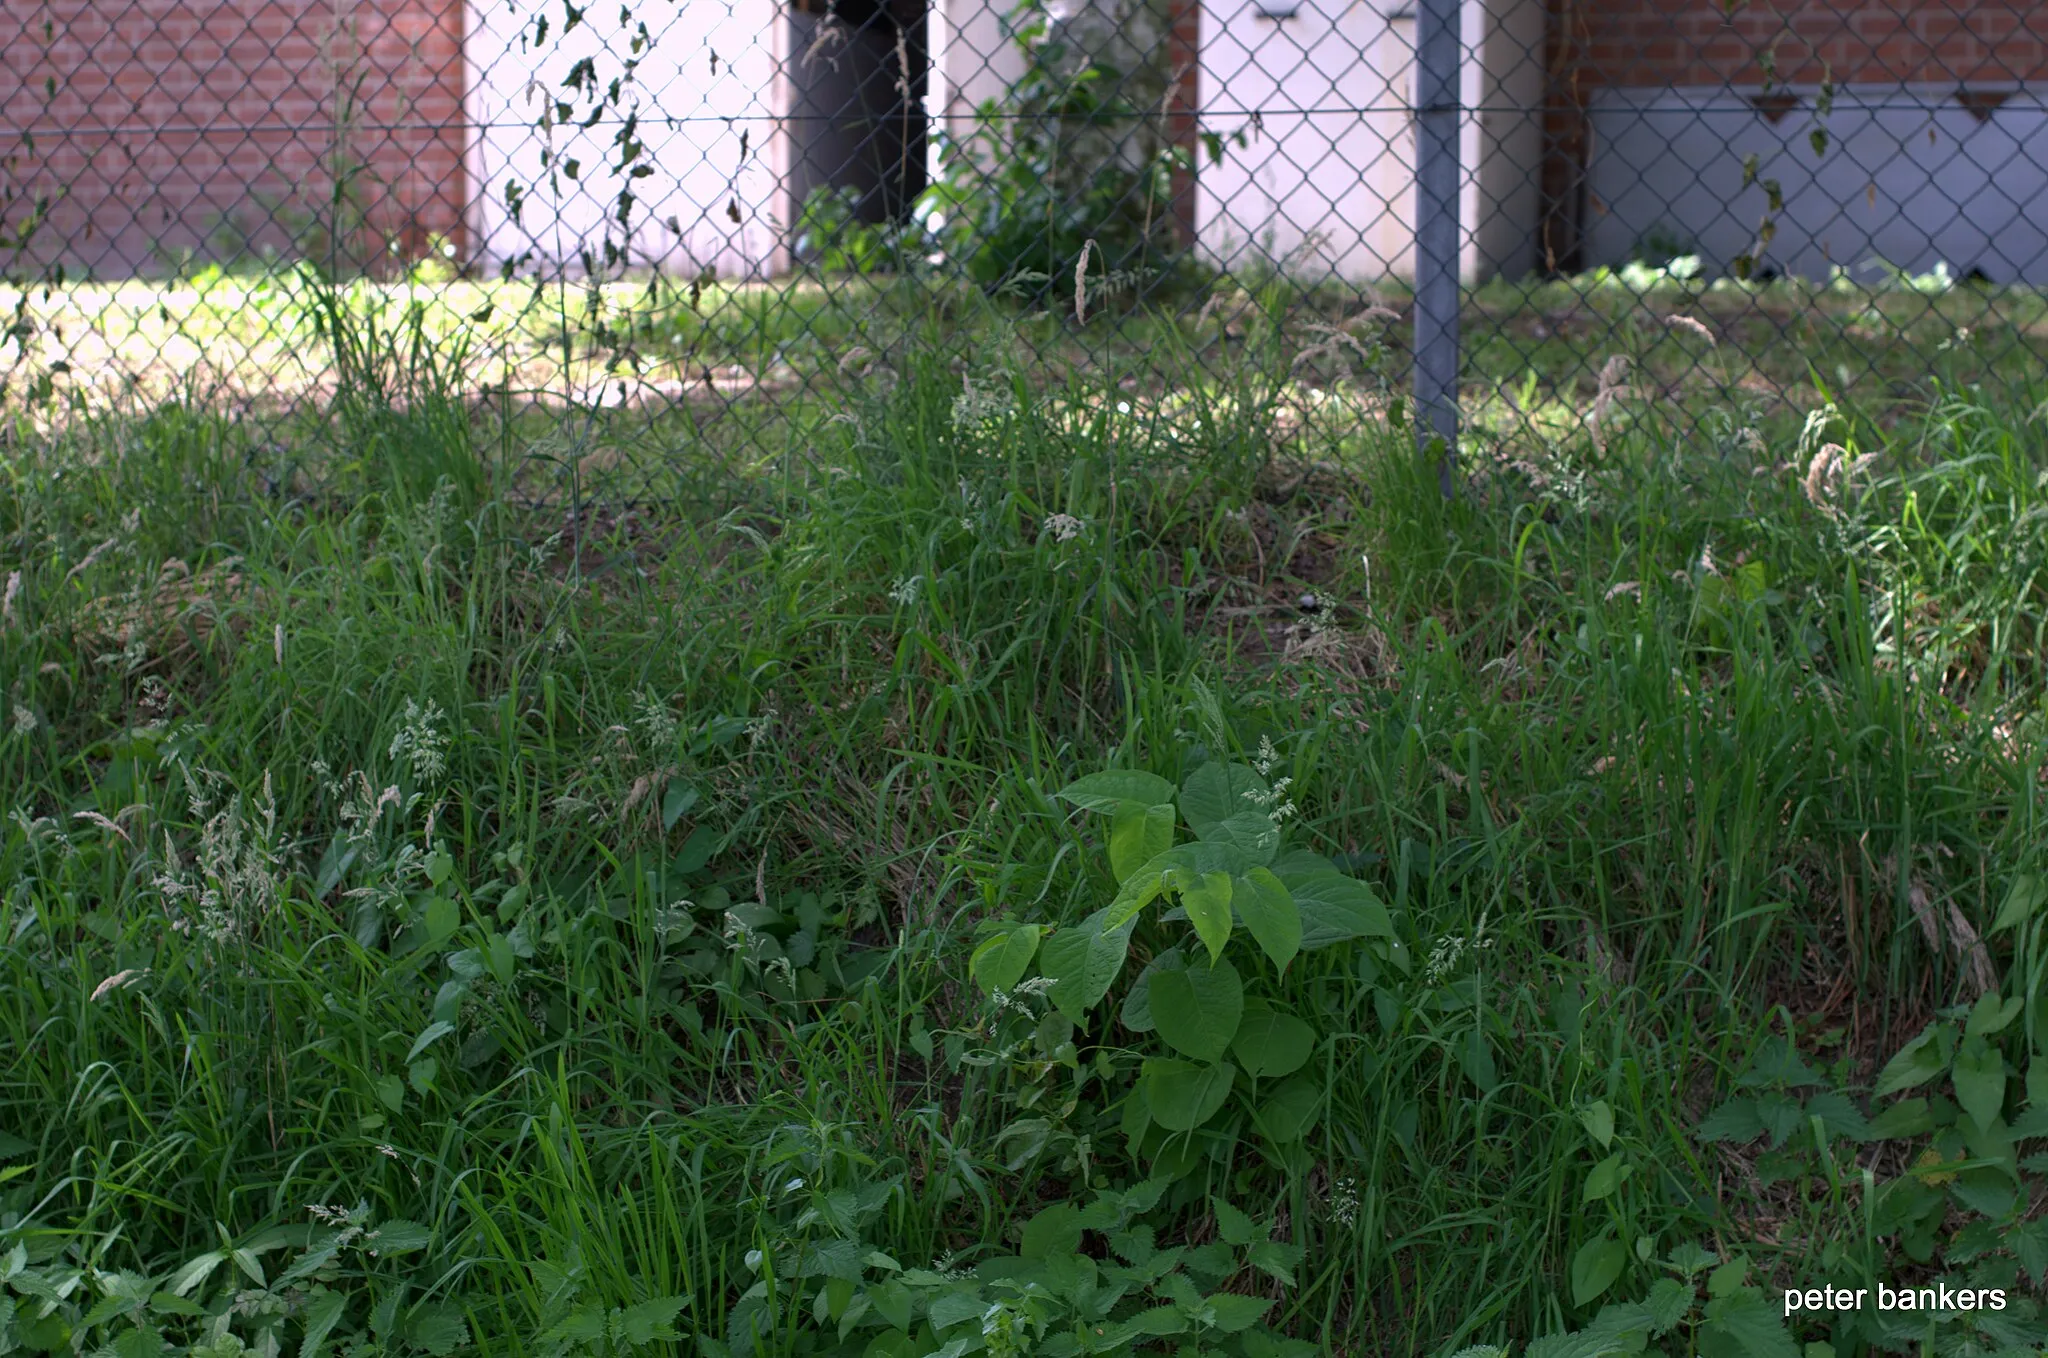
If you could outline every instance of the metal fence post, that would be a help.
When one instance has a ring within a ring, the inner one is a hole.
[[[1437,474],[1444,494],[1451,494],[1458,432],[1459,314],[1460,67],[1461,63],[1460,0],[1418,0],[1414,108],[1417,131],[1417,163],[1415,248],[1414,393],[1418,447],[1426,453],[1433,439],[1443,441]]]

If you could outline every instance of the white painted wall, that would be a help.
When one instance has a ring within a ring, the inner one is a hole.
[[[788,158],[773,116],[789,104],[781,82],[788,28],[777,0],[674,0],[635,6],[655,41],[637,57],[636,88],[627,100],[640,108],[639,138],[655,174],[636,183],[630,253],[634,264],[660,263],[667,272],[693,275],[708,265],[723,279],[758,277],[787,269],[787,203],[779,191]],[[613,124],[552,130],[557,156],[581,161],[581,183],[562,179],[559,197],[548,185],[540,160],[547,142],[538,129],[540,110],[578,58],[595,56],[603,83],[622,72],[632,36],[615,5],[591,3],[579,28],[562,36],[559,0],[469,0],[467,47],[470,65],[465,112],[474,127],[469,154],[473,236],[487,267],[532,251],[536,263],[579,270],[578,252],[600,246],[623,179],[603,167],[615,158]],[[528,189],[522,220],[515,223],[504,201],[508,179]],[[537,52],[527,47],[537,16],[548,13],[551,33]]]
[[[1409,111],[1415,24],[1404,0],[1301,0],[1293,17],[1277,20],[1261,15],[1258,0],[1220,0],[1204,9],[1201,34],[1200,119],[1202,129],[1226,135],[1244,129],[1251,141],[1244,149],[1227,140],[1220,165],[1203,156],[1197,182],[1197,233],[1204,253],[1230,269],[1274,261],[1303,274],[1368,280],[1412,274],[1414,135]],[[1468,56],[1461,74],[1462,162],[1467,168],[1460,209],[1466,240],[1460,269],[1469,280],[1525,273],[1533,266],[1539,183],[1542,9],[1538,0],[1464,0],[1460,24]]]
[[[1407,0],[1302,0],[1296,16],[1278,23],[1257,17],[1256,0],[1214,0],[1201,15],[1200,123],[1208,131],[1247,130],[1249,146],[1228,145],[1220,165],[1203,158],[1197,177],[1197,235],[1212,259],[1238,269],[1260,259],[1286,261],[1301,271],[1373,279],[1411,269],[1414,140],[1407,108],[1414,24],[1390,8]],[[758,278],[789,269],[788,144],[776,121],[791,106],[789,26],[780,0],[672,0],[640,7],[655,41],[638,59],[636,98],[652,177],[638,181],[632,261],[690,275],[709,265],[723,279]],[[613,127],[553,129],[557,156],[581,161],[582,178],[553,193],[541,168],[540,110],[577,58],[595,55],[604,81],[621,71],[631,37],[614,7],[593,3],[576,31],[560,36],[561,6],[553,0],[470,0],[467,116],[478,127],[469,152],[472,233],[487,268],[532,251],[534,262],[576,270],[579,249],[599,247],[621,183],[606,167]],[[1542,0],[1464,0],[1463,21],[1469,49],[1461,96],[1468,106],[1461,149],[1469,171],[1462,201],[1466,276],[1518,275],[1534,264]],[[1024,67],[1007,30],[1008,0],[936,0],[933,104],[956,137],[971,132],[974,107],[1003,93]],[[535,19],[545,11],[554,30],[538,55],[526,49]],[[528,189],[522,221],[514,222],[504,200],[508,180]]]
[[[1954,87],[1861,86],[1838,89],[1826,125],[1830,143],[1818,157],[1807,140],[1816,124],[1810,100],[1773,125],[1740,93],[1714,89],[1604,90],[1591,104],[1589,263],[1620,264],[1654,227],[1698,243],[1708,271],[1718,273],[1753,244],[1768,202],[1763,187],[1741,187],[1744,157],[1758,156],[1758,178],[1778,180],[1785,198],[1775,237],[1761,261],[1780,270],[1824,280],[1832,265],[1857,266],[1875,256],[1918,275],[1944,262],[1957,277],[1978,266],[1996,283],[2048,284],[2048,90],[2017,90],[1982,122],[1957,102]]]

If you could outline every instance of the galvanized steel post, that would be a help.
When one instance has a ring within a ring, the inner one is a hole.
[[[1459,160],[1461,39],[1460,0],[1418,0],[1413,114],[1417,131],[1417,164],[1415,245],[1414,392],[1418,446],[1426,455],[1433,441],[1442,440],[1437,476],[1445,496],[1451,495],[1458,435],[1460,192],[1462,176]]]

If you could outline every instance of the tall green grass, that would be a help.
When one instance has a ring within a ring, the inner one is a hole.
[[[353,368],[330,422],[287,451],[198,406],[9,437],[0,456],[1,653],[0,1034],[0,1255],[173,1282],[188,1262],[240,1243],[270,1289],[317,1206],[420,1227],[342,1252],[324,1277],[346,1298],[340,1329],[430,1351],[530,1352],[568,1308],[684,1297],[683,1332],[720,1339],[758,1251],[804,1235],[833,1191],[867,1195],[870,1238],[909,1264],[972,1258],[1089,1176],[1070,1144],[1018,1134],[1031,1079],[971,1055],[988,1015],[964,976],[972,925],[998,909],[1071,922],[1101,903],[1097,856],[1047,793],[1106,764],[1175,769],[1193,748],[1278,751],[1306,841],[1378,886],[1416,964],[1405,978],[1330,959],[1290,971],[1290,998],[1327,1018],[1329,1111],[1297,1159],[1210,1167],[1219,1190],[1275,1205],[1310,1261],[1274,1319],[1336,1352],[1430,1354],[1583,1322],[1563,1282],[1575,1249],[1608,1222],[1583,1204],[1586,1100],[1605,1099],[1646,1170],[1622,1210],[1652,1240],[1745,1242],[1787,1279],[1863,1229],[1854,1203],[1761,1203],[1692,1134],[1697,1118],[1772,1033],[1839,1058],[1860,1079],[1968,984],[1969,942],[2037,851],[2048,435],[2029,409],[1942,389],[1905,425],[1844,409],[1797,444],[1710,446],[1649,424],[1510,461],[1475,455],[1468,492],[1445,503],[1399,428],[1361,420],[1320,435],[1313,468],[1275,454],[1281,383],[1172,407],[1078,379],[1064,389],[982,373],[978,399],[937,359],[918,361],[807,440],[748,466],[664,428],[633,437],[592,420],[537,448],[465,408],[441,359],[327,316]],[[1823,442],[1873,459],[1831,483],[1806,477]],[[69,1344],[22,1301],[13,1322],[35,1345]],[[1106,1141],[1089,1152],[1106,1177],[1140,1174]],[[808,1321],[789,1315],[771,1347],[804,1352]],[[275,1333],[298,1344],[304,1300]]]

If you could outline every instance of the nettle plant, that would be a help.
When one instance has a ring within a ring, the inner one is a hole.
[[[1696,1133],[1703,1142],[1761,1143],[1754,1165],[1761,1185],[1791,1184],[1797,1198],[1851,1211],[1859,1201],[1863,1241],[1819,1240],[1810,1260],[1816,1282],[1852,1274],[1863,1282],[2001,1291],[2006,1304],[1995,1309],[1938,1310],[1869,1308],[1832,1318],[1835,1343],[1956,1358],[1983,1353],[2036,1352],[2048,1341],[2048,1318],[2037,1298],[2048,1283],[2048,1222],[2036,1209],[2048,1163],[2048,1060],[2048,881],[2026,874],[2013,882],[1988,937],[2012,936],[2014,946],[2003,984],[1945,1012],[1898,1051],[1877,1075],[1868,1116],[1844,1092],[1848,1069],[1816,1070],[1783,1038],[1767,1038],[1737,1082],[1738,1091],[1707,1115]],[[1872,1157],[1868,1148],[1886,1142],[1908,1142],[1904,1156]],[[1902,1172],[1881,1178],[1873,1166],[1904,1159]]]
[[[1387,908],[1372,890],[1320,855],[1285,845],[1286,781],[1268,782],[1273,756],[1263,748],[1259,767],[1215,758],[1201,764],[1178,786],[1150,772],[1106,771],[1084,777],[1058,792],[1058,798],[1107,820],[1107,858],[1118,887],[1112,900],[1077,924],[1062,928],[1012,920],[989,922],[971,961],[972,974],[1003,1008],[1020,1004],[1019,996],[1042,995],[1050,1007],[1033,1034],[1040,1054],[1075,1077],[1074,1095],[1060,1108],[1072,1118],[1090,1084],[1100,1086],[1100,1113],[1120,1112],[1120,1127],[1134,1158],[1164,1179],[1182,1178],[1206,1158],[1224,1163],[1247,1131],[1256,1135],[1274,1159],[1288,1162],[1321,1115],[1327,1082],[1311,1063],[1325,1035],[1278,999],[1279,982],[1301,953],[1362,940],[1384,964],[1409,965]],[[1124,991],[1118,1017],[1133,1047],[1099,1046],[1084,1062],[1076,1037],[1127,971],[1139,925],[1151,906],[1164,935]]]

